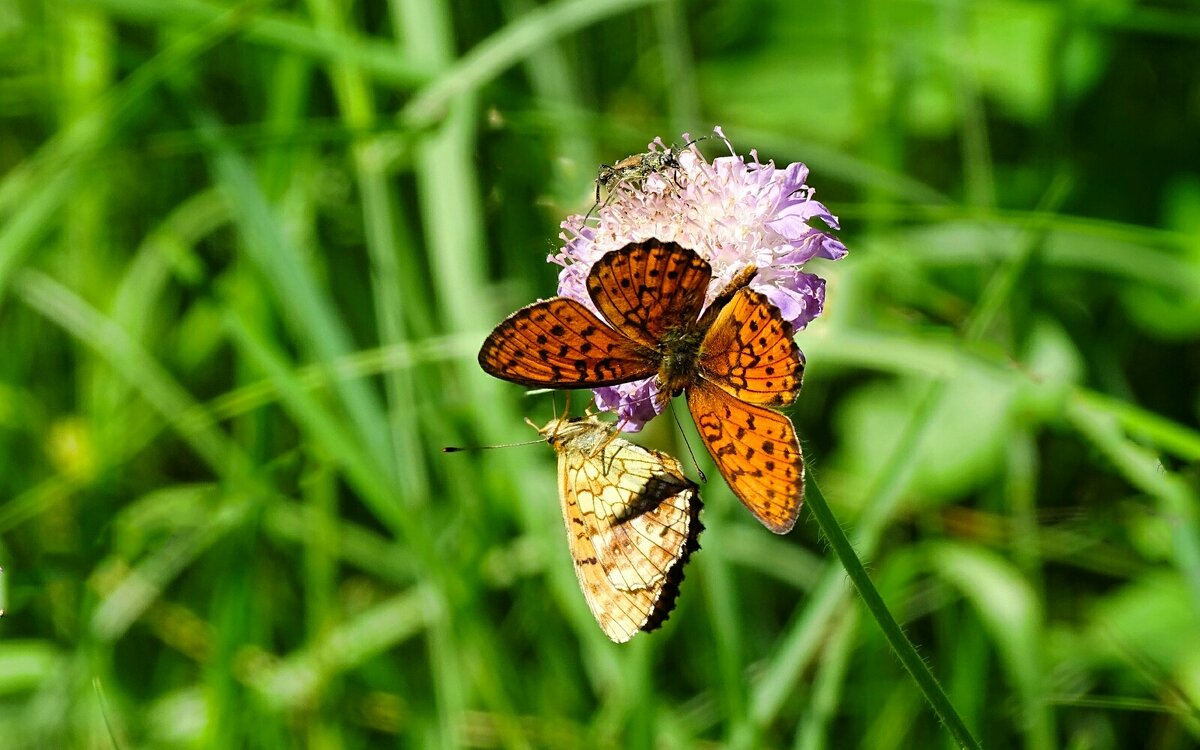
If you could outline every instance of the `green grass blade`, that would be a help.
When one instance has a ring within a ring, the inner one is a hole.
[[[911,676],[941,722],[962,748],[981,748],[978,744],[926,664],[903,632],[883,601],[838,522],[832,513],[810,471],[806,495],[808,508],[872,617],[878,624],[894,653]]]

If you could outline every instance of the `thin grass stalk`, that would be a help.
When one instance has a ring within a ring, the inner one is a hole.
[[[869,612],[880,628],[892,649],[942,723],[961,747],[970,750],[979,750],[981,746],[974,738],[936,679],[889,611],[824,498],[811,471],[806,486],[807,506]]]

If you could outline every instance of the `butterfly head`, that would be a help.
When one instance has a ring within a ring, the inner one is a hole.
[[[604,425],[592,415],[585,417],[565,417],[552,419],[545,425],[540,427],[526,417],[525,421],[532,427],[553,447],[567,446],[598,432],[607,434],[607,430],[598,430],[596,425]]]

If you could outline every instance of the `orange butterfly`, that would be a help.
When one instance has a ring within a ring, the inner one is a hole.
[[[496,377],[532,387],[587,388],[615,385],[655,376],[663,401],[686,390],[688,405],[706,447],[735,494],[762,523],[775,533],[786,533],[794,526],[803,498],[804,465],[793,425],[787,417],[766,407],[792,404],[802,383],[803,365],[790,325],[764,295],[747,288],[757,269],[749,266],[704,310],[705,296],[712,277],[711,265],[693,251],[669,242],[648,240],[608,253],[593,265],[585,283],[590,297],[603,319],[575,300],[559,296],[518,310],[495,328],[484,343],[478,358],[482,369]]]
[[[570,552],[580,587],[599,626],[615,642],[626,642],[640,631],[655,630],[666,620],[675,603],[686,562],[699,545],[701,503],[695,483],[685,477],[677,459],[616,437],[616,427],[589,414],[584,418],[554,419],[541,428],[529,421],[558,453],[558,485]]]

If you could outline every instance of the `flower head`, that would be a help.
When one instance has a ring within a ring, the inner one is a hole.
[[[799,162],[778,169],[772,160],[762,164],[752,149],[749,160],[736,153],[719,126],[713,131],[728,145],[731,155],[708,162],[693,144],[678,153],[678,168],[646,174],[637,185],[633,179],[619,182],[597,214],[598,224],[585,226],[583,217],[575,214],[562,223],[564,248],[547,259],[564,267],[559,276],[559,294],[577,300],[594,310],[584,284],[592,265],[610,251],[651,238],[674,242],[693,250],[712,265],[713,278],[706,297],[708,303],[742,270],[752,264],[759,269],[751,287],[767,296],[798,331],[821,313],[824,300],[824,279],[799,269],[811,258],[839,259],[847,253],[845,246],[828,232],[808,223],[816,218],[828,228],[838,229],[837,219],[813,196],[814,192],[806,183],[808,168]],[[594,390],[599,408],[618,411],[626,430],[637,430],[661,409],[653,379]],[[660,153],[668,148],[657,138],[648,153]]]

